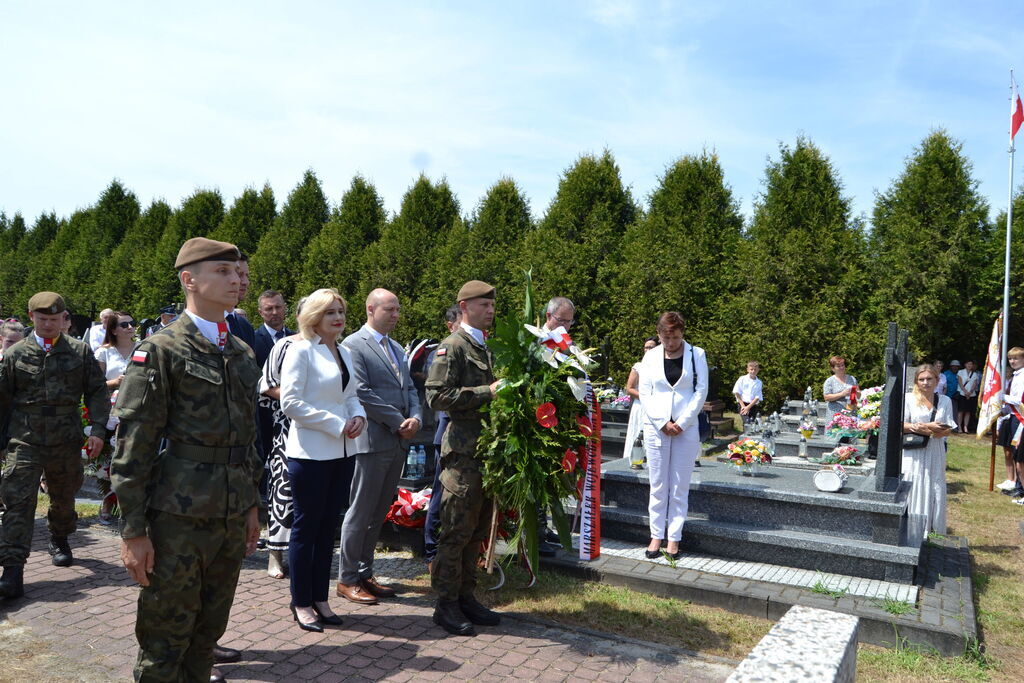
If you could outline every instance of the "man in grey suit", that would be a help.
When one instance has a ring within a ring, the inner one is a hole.
[[[358,397],[367,414],[367,452],[357,454],[352,482],[350,506],[342,526],[340,579],[337,589],[338,595],[358,604],[376,604],[379,598],[395,597],[394,590],[377,582],[373,575],[373,555],[382,524],[395,494],[405,461],[404,449],[422,425],[420,404],[402,348],[388,336],[398,323],[400,308],[399,300],[391,291],[376,289],[368,295],[366,303],[367,323],[343,341],[350,354],[356,379]]]

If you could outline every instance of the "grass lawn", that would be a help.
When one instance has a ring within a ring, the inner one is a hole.
[[[1020,681],[1019,667],[1024,658],[1024,604],[1021,581],[1024,577],[1024,555],[1020,525],[1024,520],[1024,508],[1011,504],[1006,496],[988,491],[989,445],[966,435],[951,438],[948,460],[949,534],[968,537],[981,644],[960,657],[946,658],[910,649],[893,650],[863,644],[858,651],[858,680],[913,682],[962,681]],[[743,658],[772,626],[770,621],[616,587],[583,581],[554,572],[543,572],[535,589],[525,589],[525,574],[514,569],[503,589],[483,594],[483,601],[500,609],[529,614],[571,626],[578,626],[735,659]],[[81,504],[76,507],[82,519],[98,516],[99,505]],[[423,592],[429,589],[428,577],[423,575],[406,584]],[[1001,453],[997,454],[996,482],[1003,480],[1005,473]],[[48,498],[41,494],[37,514],[46,515]]]

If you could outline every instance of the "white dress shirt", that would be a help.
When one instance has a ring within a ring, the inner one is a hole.
[[[460,322],[461,328],[471,335],[471,336],[480,346],[485,346],[485,337],[483,331],[473,327],[464,322]]]
[[[101,321],[93,324],[89,329],[88,338],[88,342],[91,348],[94,352],[102,345],[106,333],[105,326]]]
[[[758,378],[751,378],[748,373],[738,378],[731,392],[735,395],[739,395],[744,403],[750,403],[756,398],[759,402],[763,400],[763,382]]]
[[[210,341],[215,346],[219,346],[219,336],[218,323],[209,321],[202,318],[185,308],[185,312],[191,318],[202,335]]]

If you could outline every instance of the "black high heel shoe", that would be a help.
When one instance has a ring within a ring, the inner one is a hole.
[[[319,620],[322,624],[334,626],[341,626],[343,623],[342,617],[335,614],[329,615],[323,614],[314,601],[312,604],[312,608],[319,618]]]
[[[646,558],[651,559],[656,559],[662,556],[662,550],[660,549],[652,551],[650,550],[645,550],[645,554]]]
[[[319,633],[323,633],[324,629],[319,620],[311,623],[306,623],[299,620],[295,605],[290,605],[293,614],[293,618],[298,625],[302,630]]]

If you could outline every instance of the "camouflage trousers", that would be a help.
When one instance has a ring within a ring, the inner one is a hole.
[[[431,584],[442,600],[455,600],[462,596],[472,596],[477,582],[477,563],[480,553],[480,544],[487,539],[490,525],[492,502],[484,496],[479,462],[472,455],[452,452],[443,457],[440,479],[442,485],[440,517],[440,533],[437,544],[437,553],[432,563]]]
[[[48,516],[48,529],[53,536],[63,537],[72,534],[76,529],[75,495],[83,483],[83,466],[81,458],[81,444],[76,442],[61,446],[37,446],[12,439],[8,444],[0,489],[0,496],[6,508],[3,513],[0,531],[0,566],[13,566],[24,565],[30,553],[41,474],[45,474],[50,501]]]
[[[213,649],[227,625],[245,551],[245,516],[226,518],[202,518],[181,516],[161,511],[149,510],[149,533],[154,549],[154,571],[149,576],[150,586],[142,588],[138,599],[136,633],[140,648],[134,672],[136,681],[154,682],[207,681],[213,666]]]

